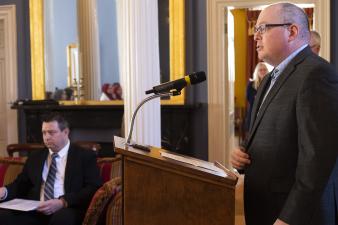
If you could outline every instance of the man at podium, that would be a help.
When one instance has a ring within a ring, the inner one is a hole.
[[[264,78],[258,90],[254,104],[252,114],[249,135],[242,147],[234,150],[231,159],[231,163],[236,169],[243,170],[245,175],[244,190],[244,198],[246,225],[280,225],[284,224],[301,225],[326,225],[331,224],[327,217],[323,216],[324,208],[320,203],[322,194],[337,158],[338,142],[336,135],[338,131],[338,77],[333,68],[324,60],[312,52],[308,44],[310,37],[308,19],[304,11],[295,5],[288,3],[279,3],[268,6],[260,13],[255,28],[255,39],[257,43],[258,58],[274,66],[274,70]]]

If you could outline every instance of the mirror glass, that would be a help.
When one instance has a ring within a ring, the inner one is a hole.
[[[62,90],[66,89],[68,85],[67,79],[68,75],[67,62],[67,47],[71,44],[75,46],[77,42],[77,25],[76,0],[61,0],[57,1],[53,0],[45,0],[43,5],[44,7],[44,38],[45,53],[44,51],[45,59],[45,89],[47,98],[62,99],[67,98],[62,95]]]
[[[79,41],[78,28],[77,0],[44,0],[43,6],[44,10],[44,35],[45,47],[44,51],[45,59],[45,84],[46,97],[58,100],[73,100],[76,89],[70,88],[81,84],[82,80],[79,71],[79,63],[80,55],[78,55],[78,45]],[[111,13],[116,11],[116,1],[97,1],[97,18],[99,38],[100,65],[101,83],[102,89],[108,94],[100,100],[120,99],[122,96],[113,97],[113,93],[110,94],[111,90],[115,88],[119,82],[119,71],[117,41],[117,32],[116,13]],[[119,91],[114,95],[118,95]]]
[[[82,62],[76,62],[76,57],[81,61],[81,54],[77,50],[79,42],[78,28],[79,22],[77,5],[79,0],[29,0],[30,16],[30,26],[32,81],[32,94],[33,100],[46,99],[46,97],[53,97],[55,90],[61,90],[60,99],[71,99],[77,89],[73,87],[69,89],[69,83],[74,83],[74,77],[79,77],[76,82],[80,85],[77,91],[84,91],[80,88],[85,88],[81,83],[81,68],[77,68]],[[178,79],[183,77],[185,73],[185,0],[159,0],[159,24],[161,82]],[[97,4],[95,15],[97,15],[100,52],[100,76],[101,85],[119,83],[119,67],[117,34],[116,1],[101,0],[96,2]],[[92,105],[101,104],[115,104],[115,101],[99,101],[99,99],[88,99],[79,101],[63,101],[60,103],[69,105],[76,104],[88,104]],[[184,104],[185,100],[185,94],[183,89],[182,94],[160,102],[163,104]],[[80,72],[76,76],[76,70]],[[120,100],[118,104],[124,104]],[[69,24],[69,29],[65,26]]]

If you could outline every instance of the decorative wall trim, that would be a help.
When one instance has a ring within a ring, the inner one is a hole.
[[[169,13],[170,35],[170,80],[175,80],[181,78],[186,73],[185,64],[185,21],[185,0],[169,0]],[[182,94],[175,97],[171,97],[172,104],[184,104],[185,100],[185,90],[182,90]]]
[[[45,73],[44,50],[44,40],[43,17],[43,0],[29,0],[30,27],[30,33],[31,55],[31,62],[32,84],[32,97],[34,100],[43,99],[45,98]]]
[[[1,106],[6,108],[2,110],[0,110],[6,114],[3,118],[4,119],[3,123],[6,127],[6,134],[5,144],[13,143],[17,142],[18,138],[17,121],[17,112],[12,110],[11,110],[9,102],[13,102],[17,99],[18,95],[17,76],[18,78],[17,65],[17,48],[16,13],[16,9],[15,5],[5,5],[0,7],[0,20],[4,21],[4,58],[5,62],[4,67],[4,83],[2,88],[5,93],[4,98],[6,99]],[[5,155],[4,148],[1,149],[0,155]]]
[[[225,49],[224,14],[225,3],[217,0],[212,0],[207,2],[207,33],[208,73],[208,147],[209,151],[208,158],[209,161],[214,161],[216,160],[224,164],[229,160],[227,159],[228,153],[228,133],[229,131],[227,127],[229,123],[229,111],[226,107],[228,104],[228,100],[226,97],[229,95],[227,85],[228,73],[226,70],[228,66],[227,63],[228,63]]]

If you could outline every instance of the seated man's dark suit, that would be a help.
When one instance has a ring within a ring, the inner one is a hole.
[[[89,150],[85,150],[71,144],[68,153],[64,181],[64,198],[68,204],[68,207],[61,209],[50,216],[47,216],[37,212],[22,213],[14,211],[0,212],[0,220],[2,225],[7,224],[2,217],[4,212],[6,214],[14,214],[15,221],[11,220],[8,224],[59,224],[62,220],[62,225],[66,225],[68,223],[64,223],[66,216],[66,221],[73,222],[80,225],[84,215],[94,193],[100,187],[102,183],[96,161],[96,157],[95,153]],[[13,183],[6,186],[8,193],[6,201],[15,198],[19,198],[36,200],[40,200],[40,196],[42,181],[42,175],[44,164],[50,151],[46,150],[36,152],[31,154],[27,160],[22,172]]]

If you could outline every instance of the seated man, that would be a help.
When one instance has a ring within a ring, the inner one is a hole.
[[[97,166],[95,153],[88,150],[85,150],[70,144],[68,123],[60,114],[52,113],[43,119],[42,129],[43,139],[47,149],[32,153],[27,160],[22,172],[12,184],[0,188],[0,196],[1,200],[5,201],[17,198],[36,200],[42,201],[36,211],[26,212],[0,209],[0,217],[1,225],[17,224],[23,225],[30,224],[70,225],[81,224],[87,208],[95,192],[102,184]]]

